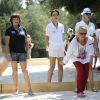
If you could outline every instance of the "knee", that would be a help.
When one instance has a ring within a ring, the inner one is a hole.
[[[11,69],[13,70],[13,73],[17,73],[18,71],[18,69],[16,68]]]
[[[27,69],[25,68],[23,68],[22,71],[23,73],[27,73]]]
[[[63,66],[58,66],[58,70],[63,71]]]
[[[55,66],[50,66],[49,71],[52,70],[54,70]]]

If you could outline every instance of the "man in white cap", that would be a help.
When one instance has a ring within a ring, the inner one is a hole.
[[[82,16],[82,20],[81,21],[76,23],[75,29],[75,33],[77,31],[80,26],[86,26],[87,28],[87,34],[88,36],[92,36],[95,31],[95,25],[90,21],[93,14],[90,8],[84,8],[81,14]],[[91,59],[90,64],[90,66],[89,77],[91,89],[93,92],[97,92],[97,90],[95,90],[94,86],[93,73],[92,65],[93,61],[93,57],[91,57],[90,61]]]
[[[79,28],[81,26],[86,26],[88,31],[88,33],[86,33],[90,36],[92,36],[92,35],[95,31],[95,26],[91,21],[90,23],[91,16],[92,18],[93,13],[92,13],[90,8],[84,8],[82,14],[81,12],[82,18],[82,20],[81,21],[76,23],[75,30],[76,32],[77,28]]]

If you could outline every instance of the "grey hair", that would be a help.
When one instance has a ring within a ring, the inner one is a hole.
[[[76,33],[74,34],[78,35],[79,34],[79,30],[81,30],[82,29],[87,31],[87,27],[85,26],[80,26],[76,29]]]

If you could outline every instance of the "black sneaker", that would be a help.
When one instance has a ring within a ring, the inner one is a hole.
[[[31,89],[29,90],[28,91],[28,95],[32,96],[33,95],[34,95]]]
[[[98,65],[97,70],[100,71],[100,66],[99,67]]]

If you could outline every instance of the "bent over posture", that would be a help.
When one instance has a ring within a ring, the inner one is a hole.
[[[77,96],[80,97],[85,97],[86,95],[84,93],[85,87],[88,79],[89,71],[89,65],[91,56],[93,56],[94,52],[93,43],[94,41],[92,37],[87,36],[87,29],[85,26],[81,26],[77,29],[75,38],[73,39],[68,48],[66,55],[63,60],[63,62],[65,65],[68,61],[70,57],[76,69],[77,74],[76,78],[77,82],[76,81],[77,85]]]

